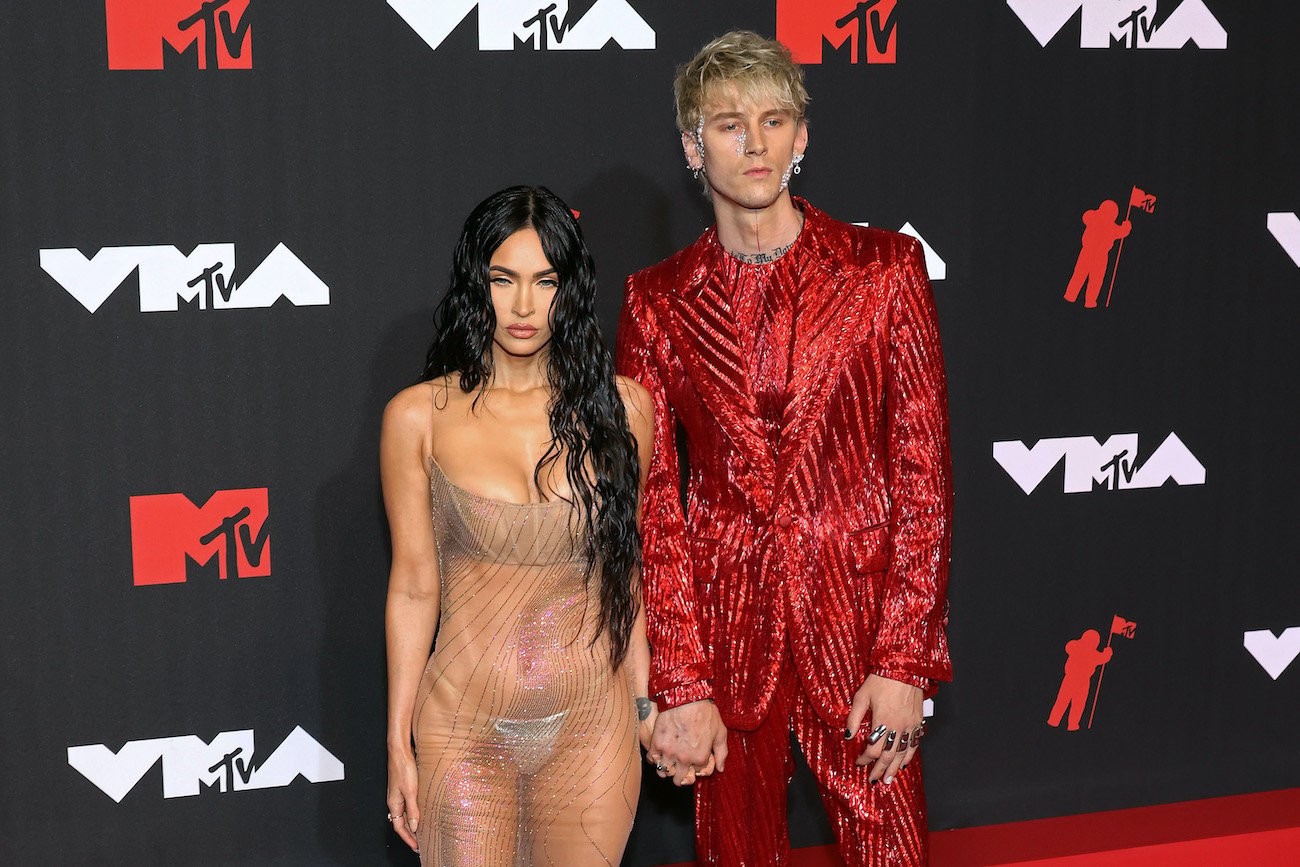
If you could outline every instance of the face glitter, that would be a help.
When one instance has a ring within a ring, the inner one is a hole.
[[[746,153],[747,135],[747,131],[743,128],[737,133],[736,140],[736,156],[742,156]]]

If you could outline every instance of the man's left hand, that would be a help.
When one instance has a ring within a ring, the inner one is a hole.
[[[858,766],[875,762],[869,778],[872,784],[882,779],[887,783],[891,782],[896,774],[913,759],[918,745],[918,735],[923,719],[923,692],[917,686],[870,674],[854,696],[846,725],[848,738],[856,737],[865,718],[870,720],[871,730],[864,732],[864,738],[881,725],[885,726],[884,734],[873,744],[868,745],[857,759]]]

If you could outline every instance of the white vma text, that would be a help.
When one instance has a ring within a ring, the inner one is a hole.
[[[1157,449],[1138,466],[1138,434],[1115,434],[1101,442],[1090,436],[1040,439],[1031,449],[1019,440],[1001,441],[993,443],[993,457],[1026,494],[1030,494],[1064,460],[1063,493],[1086,493],[1096,489],[1117,490],[1161,487],[1171,479],[1178,485],[1200,485],[1205,483],[1206,469],[1177,435],[1171,432]]]
[[[1267,228],[1295,264],[1300,268],[1300,218],[1293,212],[1276,212],[1267,214]]]
[[[626,0],[598,0],[580,17],[571,16],[568,0],[444,0],[389,0],[389,4],[431,48],[437,49],[458,25],[477,7],[479,50],[508,51],[517,47],[530,47],[534,50],[599,50],[611,41],[624,49],[655,49],[656,33]]]
[[[277,245],[260,265],[242,279],[235,275],[235,245],[229,243],[199,244],[187,256],[171,245],[104,247],[89,259],[76,248],[41,249],[39,265],[92,314],[138,269],[140,311],[145,312],[177,311],[182,300],[203,310],[267,308],[283,297],[296,306],[329,305],[330,288],[282,243]]]
[[[1276,637],[1269,629],[1248,631],[1243,634],[1243,645],[1273,680],[1277,680],[1300,653],[1300,627],[1289,627]]]
[[[929,243],[926,239],[922,237],[909,221],[904,224],[898,231],[915,238],[919,241],[922,247],[928,277],[932,281],[946,280],[946,263]],[[870,222],[857,222],[853,225],[865,227],[870,227]]]
[[[1157,28],[1155,22],[1159,0],[1008,0],[1007,4],[1041,45],[1045,46],[1081,9],[1080,48],[1107,48],[1180,49],[1190,42],[1202,49],[1227,49],[1227,33],[1202,0],[1165,0],[1166,7],[1176,6]]]
[[[150,769],[161,759],[163,798],[173,798],[199,795],[201,788],[217,788],[221,793],[288,786],[299,775],[313,783],[344,780],[344,765],[301,727],[295,727],[285,740],[265,760],[254,762],[254,731],[246,730],[220,733],[209,743],[194,735],[130,741],[115,753],[102,744],[68,747],[68,763],[119,804]]]

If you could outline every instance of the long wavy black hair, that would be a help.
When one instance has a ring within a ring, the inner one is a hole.
[[[560,198],[544,187],[515,186],[499,191],[480,203],[468,216],[453,255],[449,289],[434,313],[434,338],[429,349],[423,376],[426,381],[456,373],[462,392],[485,391],[493,376],[492,344],[496,321],[489,288],[489,268],[492,255],[509,236],[526,227],[536,230],[548,262],[556,269],[559,284],[551,311],[552,336],[548,346],[547,373],[550,389],[548,411],[551,442],[533,472],[540,491],[542,473],[562,459],[584,531],[587,584],[600,575],[600,608],[597,635],[609,631],[612,664],[616,669],[626,656],[640,598],[640,540],[636,524],[639,471],[636,446],[616,384],[612,357],[601,337],[594,306],[597,287],[594,264],[575,216]]]

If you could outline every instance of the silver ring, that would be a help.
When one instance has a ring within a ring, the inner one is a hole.
[[[873,745],[879,741],[887,732],[887,725],[881,724],[872,731],[866,742],[870,745]]]
[[[402,818],[405,814],[399,814],[395,816],[390,812],[388,814],[388,821],[390,822],[398,820]]]
[[[884,749],[885,751],[889,751],[893,749],[897,735],[897,730],[890,730],[886,739]]]

